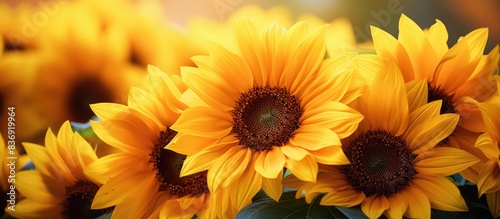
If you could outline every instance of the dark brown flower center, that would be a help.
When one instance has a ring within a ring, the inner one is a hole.
[[[68,98],[68,104],[70,112],[70,116],[69,120],[76,122],[84,123],[90,120],[94,114],[89,105],[90,104],[102,102],[110,102],[114,101],[112,92],[107,85],[98,79],[92,78],[83,78],[75,82],[70,90]]]
[[[186,156],[164,148],[175,136],[177,132],[170,129],[166,131],[162,131],[153,151],[151,155],[151,161],[154,165],[154,169],[156,170],[156,176],[160,184],[159,191],[168,191],[171,195],[175,195],[181,197],[188,195],[200,196],[201,195],[209,192],[207,184],[207,171],[204,171],[187,176],[180,177],[180,172]]]
[[[129,56],[129,62],[134,65],[146,68],[148,63],[144,59],[139,53],[136,48],[134,44],[132,43],[130,47],[131,47],[130,53]]]
[[[412,177],[417,173],[413,165],[414,156],[406,144],[404,140],[385,131],[381,130],[371,130],[362,134],[352,140],[344,151],[351,164],[344,166],[341,170],[345,175],[349,184],[359,192],[363,192],[368,197],[374,195],[378,195],[389,196],[400,191],[406,186],[408,186]]]
[[[4,40],[3,50],[5,53],[10,52],[19,51],[23,51],[27,50],[26,46],[24,45],[20,42],[16,42],[13,35],[9,37],[5,37]],[[13,38],[14,39],[9,39],[9,38]]]
[[[99,188],[96,184],[86,180],[80,180],[72,186],[66,188],[66,198],[63,204],[63,209],[62,216],[69,219],[78,218],[96,218],[102,215],[110,212],[113,208],[94,210],[90,208],[94,197]]]
[[[255,87],[246,92],[242,93],[232,113],[234,123],[233,130],[240,142],[240,145],[245,145],[252,149],[261,151],[270,149],[274,146],[280,146],[290,140],[293,136],[293,132],[299,128],[299,120],[302,115],[302,111],[300,107],[300,102],[295,96],[290,94],[285,88],[273,87],[265,86],[267,87]]]
[[[428,98],[427,102],[429,103],[436,100],[442,100],[442,105],[440,110],[440,114],[451,113],[456,113],[457,111],[455,107],[455,105],[452,100],[453,96],[454,95],[449,95],[442,89],[438,86],[437,87],[433,85],[430,83],[428,83]]]

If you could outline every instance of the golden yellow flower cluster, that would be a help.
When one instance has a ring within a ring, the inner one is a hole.
[[[3,120],[5,108],[14,104],[19,111],[17,133],[25,132],[16,141],[36,141],[40,130],[50,127],[45,136],[45,146],[23,142],[24,147],[34,167],[28,170],[16,169],[15,183],[7,182],[9,166],[4,164],[1,169],[2,190],[9,192],[12,185],[19,199],[5,207],[5,214],[18,218],[234,218],[261,193],[279,203],[286,188],[310,204],[321,196],[320,206],[358,207],[367,218],[431,218],[431,209],[453,212],[467,212],[470,207],[450,176],[459,174],[475,185],[479,196],[485,195],[492,218],[500,217],[500,79],[498,75],[499,45],[487,54],[483,55],[488,35],[488,28],[476,29],[448,48],[448,31],[440,20],[424,31],[408,17],[401,15],[397,39],[379,28],[372,27],[373,53],[358,52],[366,46],[357,45],[347,20],[336,20],[329,24],[311,15],[303,15],[295,21],[285,8],[277,7],[265,11],[253,5],[236,12],[225,23],[193,18],[183,30],[166,25],[157,4],[152,2],[123,4],[118,1],[87,0],[71,2],[55,1],[42,12],[28,6],[10,10],[4,5],[0,9],[8,16],[34,25],[36,34],[24,41],[11,41],[29,29],[1,29],[0,72],[7,80],[0,81],[0,96]],[[99,156],[88,141],[72,129],[70,122],[86,122],[93,117],[89,124],[99,141],[113,149]],[[42,13],[52,18],[45,25],[40,19]],[[6,147],[2,145],[2,159],[7,156]],[[13,84],[24,89],[6,89]],[[25,20],[29,13],[39,16]]]

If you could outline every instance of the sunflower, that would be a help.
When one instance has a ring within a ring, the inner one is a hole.
[[[300,181],[294,175],[284,179],[284,186],[298,188],[297,197],[302,196],[305,189],[306,200],[310,202],[318,193],[327,193],[319,204],[349,207],[361,204],[362,211],[370,218],[378,218],[383,214],[390,218],[402,218],[403,215],[412,218],[430,218],[430,208],[451,211],[466,211],[467,207],[456,186],[445,177],[460,171],[478,161],[475,157],[462,150],[449,147],[435,147],[437,143],[448,136],[454,129],[459,119],[457,114],[439,114],[441,100],[426,103],[427,83],[423,80],[416,80],[405,84],[396,64],[390,63],[379,71],[366,94],[359,99],[357,108],[365,117],[353,135],[343,141],[343,148],[350,162],[348,165],[321,165],[316,183]]]
[[[177,133],[169,128],[176,121],[181,111],[187,107],[178,100],[184,90],[177,87],[174,80],[179,75],[163,73],[159,68],[150,66],[144,87],[132,87],[129,94],[128,105],[105,103],[93,104],[92,108],[101,121],[91,123],[92,127],[100,139],[121,151],[104,157],[85,168],[85,173],[97,181],[104,184],[97,193],[91,207],[97,209],[116,206],[113,212],[112,218],[142,218],[146,217],[159,218],[190,218],[195,214],[202,218],[210,218],[216,215],[231,214],[224,217],[232,217],[237,213],[221,199],[223,193],[209,193],[206,181],[206,172],[180,177],[180,170],[185,156],[164,148]]]
[[[500,217],[500,146],[499,142],[500,138],[500,117],[498,113],[500,109],[500,99],[497,99],[497,101],[492,103],[479,103],[479,108],[486,122],[487,132],[481,135],[477,140],[475,146],[482,151],[487,159],[482,159],[482,167],[479,172],[477,182],[479,193],[479,195],[486,194],[487,201],[492,215],[496,218]]]
[[[348,161],[341,149],[340,139],[345,138],[353,132],[363,117],[356,111],[346,105],[361,94],[362,89],[351,87],[352,70],[346,68],[351,62],[350,58],[325,60],[324,35],[327,25],[310,31],[307,22],[300,22],[287,29],[275,22],[262,29],[258,29],[247,19],[242,19],[233,24],[235,36],[238,41],[239,51],[232,52],[227,48],[216,45],[211,46],[211,56],[197,56],[192,58],[198,67],[185,67],[181,69],[181,75],[194,97],[186,100],[190,107],[185,110],[171,128],[179,133],[166,148],[187,156],[181,171],[181,176],[207,171],[208,188],[212,192],[232,186],[239,187],[238,191],[230,194],[229,201],[235,206],[244,207],[261,188],[274,199],[278,200],[283,192],[281,182],[284,166],[301,179],[308,181],[316,181],[317,163],[336,164],[347,164]]]
[[[37,121],[44,121],[29,106],[30,99],[26,98],[32,95],[35,83],[36,69],[38,65],[40,53],[43,49],[43,38],[34,32],[39,30],[33,26],[32,20],[28,19],[37,12],[34,7],[23,4],[20,4],[14,7],[0,2],[0,76],[2,79],[0,82],[0,117],[1,121],[7,121],[7,107],[12,106],[17,106],[16,127],[24,131],[15,134],[18,141],[32,140],[36,138],[43,139],[43,131],[47,128],[43,124]],[[7,130],[7,126],[1,126],[0,131],[6,139]],[[18,145],[19,152],[24,153],[23,145]]]
[[[35,91],[30,97],[31,108],[45,119],[40,122],[45,126],[58,127],[66,120],[84,123],[90,120],[94,114],[88,104],[100,102],[115,102],[122,103],[126,102],[126,97],[129,87],[146,75],[146,70],[135,67],[128,63],[128,57],[125,51],[126,39],[123,28],[118,25],[110,24],[104,27],[101,20],[94,16],[94,11],[90,8],[74,3],[60,6],[59,13],[51,20],[51,24],[45,28],[43,33],[52,47],[50,51],[46,51],[39,59],[40,63],[37,72]]]
[[[90,0],[86,0],[81,3],[94,9],[96,16],[100,18],[105,26],[111,24],[121,26],[125,32],[127,45],[123,46],[127,51],[129,61],[132,65],[146,69],[146,66],[150,64],[155,66],[166,72],[179,72],[179,66],[184,65],[193,65],[190,57],[200,51],[198,43],[199,39],[189,38],[184,28],[166,19],[163,4],[159,1],[130,1],[112,0],[108,1]],[[147,35],[147,40],[144,39]]]
[[[487,56],[483,54],[488,35],[488,28],[482,28],[475,30],[460,38],[458,42],[449,49],[447,44],[448,36],[446,28],[442,22],[438,20],[427,30],[423,30],[414,22],[403,14],[399,22],[399,34],[397,39],[382,30],[375,27],[371,28],[373,40],[377,55],[365,56],[361,65],[371,66],[374,62],[380,65],[392,61],[396,62],[401,70],[405,83],[417,79],[425,79],[428,84],[427,103],[436,100],[442,100],[441,113],[456,113],[460,115],[459,122],[454,132],[440,143],[440,146],[449,146],[466,150],[470,149],[470,153],[477,153],[474,148],[474,143],[477,137],[477,133],[485,131],[485,125],[476,103],[487,100],[496,93],[497,87],[496,82],[493,77],[493,73],[497,67],[500,55],[498,44]],[[476,182],[477,176],[473,167],[461,173],[466,179]]]
[[[50,129],[47,132],[45,146],[29,143],[24,143],[27,152],[36,168],[36,170],[27,170],[16,173],[16,180],[15,185],[18,190],[25,198],[16,204],[15,211],[8,211],[13,217],[21,218],[94,218],[106,213],[110,209],[96,211],[89,208],[92,199],[100,185],[93,181],[84,174],[83,169],[92,162],[98,159],[90,146],[79,134],[72,131],[68,120],[62,125],[58,134],[54,135]]]
[[[0,164],[0,183],[3,200],[9,200],[11,199],[8,193],[13,193],[15,201],[17,202],[22,199],[22,196],[18,194],[16,190],[12,192],[10,186],[14,184],[15,180],[15,174],[28,164],[30,162],[28,156],[19,154],[16,146],[15,145],[15,141],[7,141],[7,145],[4,141],[2,136],[0,134],[0,157],[2,157],[2,161]],[[16,209],[10,205],[9,201],[6,201],[0,205],[0,215],[2,215],[5,219],[11,210],[9,208]],[[6,212],[5,209],[9,209]]]

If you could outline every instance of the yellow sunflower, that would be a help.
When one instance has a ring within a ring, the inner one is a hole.
[[[131,85],[137,84],[146,74],[145,70],[134,66],[128,62],[128,56],[125,50],[127,43],[124,29],[117,25],[110,24],[104,27],[101,20],[95,17],[93,9],[74,3],[61,6],[58,14],[51,20],[51,24],[45,28],[43,33],[52,47],[50,51],[46,51],[40,58],[40,63],[37,72],[35,92],[31,96],[31,107],[45,120],[41,121],[45,126],[58,127],[66,120],[83,123],[89,121],[94,114],[88,104],[99,102],[115,102],[122,103],[126,102],[127,92]]]
[[[327,193],[319,204],[349,207],[361,204],[362,211],[370,218],[378,218],[383,214],[390,218],[402,218],[403,215],[410,218],[430,218],[430,208],[448,211],[466,211],[467,207],[456,186],[445,177],[458,172],[478,161],[475,157],[462,150],[449,147],[435,147],[437,143],[448,136],[454,129],[459,119],[457,114],[440,114],[441,100],[426,104],[427,83],[423,80],[416,80],[405,84],[396,64],[389,62],[376,76],[366,95],[360,97],[357,108],[365,117],[354,134],[345,140],[343,148],[350,162],[348,165],[322,165],[316,183],[302,181],[293,176],[287,177],[284,181],[284,186],[298,188],[297,196],[301,196],[305,193],[306,199],[309,203],[318,193]]]
[[[16,204],[15,211],[8,211],[13,216],[19,218],[94,218],[106,213],[109,209],[96,211],[89,208],[92,199],[100,186],[90,179],[84,174],[83,169],[98,158],[88,143],[78,134],[73,132],[68,120],[62,126],[56,137],[49,128],[47,132],[45,146],[28,143],[24,143],[25,148],[33,163],[36,167],[36,170],[28,170],[17,172],[15,185],[18,190],[25,198]]]
[[[477,137],[476,133],[485,131],[485,126],[479,110],[476,103],[487,100],[496,93],[497,87],[493,74],[498,64],[500,55],[498,45],[487,55],[483,55],[484,48],[488,37],[488,28],[482,28],[475,30],[458,40],[458,42],[449,49],[447,44],[448,34],[445,25],[439,20],[427,30],[423,30],[414,22],[403,14],[399,22],[399,34],[397,39],[382,30],[375,27],[371,27],[373,42],[378,56],[366,56],[362,59],[366,69],[373,65],[382,65],[390,61],[396,62],[401,70],[405,83],[417,79],[425,79],[428,84],[427,103],[436,100],[442,100],[441,113],[456,113],[460,115],[458,125],[453,133],[441,142],[441,146],[450,146],[467,150],[474,154],[474,143]],[[467,179],[475,182],[477,177],[473,168],[461,173]]]
[[[475,146],[483,152],[487,159],[481,160],[482,167],[479,172],[477,182],[479,193],[479,195],[486,194],[487,201],[492,215],[496,218],[500,217],[500,146],[499,142],[500,138],[500,117],[498,113],[500,110],[500,100],[493,103],[479,103],[479,108],[483,116],[487,128],[487,132],[481,135],[476,142]]]
[[[92,208],[100,209],[115,206],[112,218],[143,218],[147,217],[158,218],[190,218],[195,214],[202,218],[210,218],[227,213],[230,218],[237,213],[221,199],[223,193],[209,193],[206,181],[206,171],[187,176],[180,177],[180,170],[185,156],[164,148],[177,133],[169,128],[176,121],[181,111],[187,107],[178,100],[184,90],[177,87],[174,80],[179,75],[169,75],[150,65],[148,77],[143,88],[132,87],[129,94],[128,105],[107,103],[93,104],[92,108],[101,121],[91,123],[95,132],[103,141],[120,150],[120,152],[105,156],[87,167],[84,171],[95,180],[104,184],[97,193],[92,204]]]
[[[36,138],[43,139],[43,133],[46,128],[43,124],[37,121],[43,121],[29,105],[30,101],[28,97],[34,93],[33,88],[35,84],[36,69],[38,65],[40,53],[43,49],[43,37],[38,34],[39,29],[35,27],[32,19],[34,15],[39,15],[35,7],[23,4],[20,4],[14,7],[0,2],[0,76],[3,80],[0,80],[0,117],[1,121],[7,121],[7,106],[17,106],[16,126],[24,131],[15,134],[19,141],[30,140]],[[7,126],[0,126],[0,131],[6,139],[7,130]],[[25,153],[23,147],[20,144],[18,148],[21,153]]]
[[[3,138],[0,134],[0,156],[2,159],[0,163],[0,186],[5,202],[0,205],[0,215],[6,218],[10,211],[16,208],[11,206],[23,198],[15,189],[10,186],[15,184],[16,177],[16,173],[19,171],[29,163],[29,158],[25,155],[20,155],[18,152],[16,143],[15,138],[15,133],[11,133],[15,140],[4,142]],[[11,204],[11,200],[13,200]]]
[[[308,181],[316,181],[317,163],[336,164],[347,164],[348,161],[341,149],[340,139],[347,137],[354,131],[363,117],[356,111],[346,105],[361,94],[361,89],[351,87],[352,70],[345,68],[351,63],[349,58],[324,60],[325,54],[324,35],[327,25],[311,30],[306,22],[300,22],[287,29],[275,22],[262,29],[258,29],[247,19],[241,19],[232,26],[240,49],[235,52],[217,45],[211,46],[210,56],[197,56],[192,58],[198,67],[185,67],[181,69],[181,75],[188,87],[196,97],[186,101],[189,106],[171,128],[179,133],[166,148],[187,156],[181,171],[181,176],[207,171],[208,188],[212,192],[234,185],[240,190],[230,194],[229,202],[241,208],[250,203],[250,199],[262,188],[274,199],[278,200],[282,193],[281,181],[284,166],[301,179]]]
[[[184,28],[167,20],[165,16],[165,10],[161,1],[130,1],[112,0],[108,1],[92,0],[81,1],[81,3],[93,8],[97,17],[101,18],[105,26],[110,24],[122,26],[125,31],[127,45],[124,46],[130,62],[134,65],[146,69],[146,66],[150,64],[155,66],[166,72],[179,72],[179,66],[184,65],[193,65],[190,57],[200,51],[198,43],[199,39],[189,38]]]

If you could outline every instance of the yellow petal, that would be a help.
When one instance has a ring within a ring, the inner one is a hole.
[[[386,63],[383,59],[377,55],[369,54],[360,54],[355,57],[355,60],[353,64],[354,70],[354,77],[359,79],[365,83],[369,85],[371,85],[372,84],[375,77],[379,71]]]
[[[472,76],[473,77],[484,75],[488,75],[495,71],[496,68],[500,58],[500,54],[499,52],[500,48],[498,44],[490,51],[490,52],[487,56],[483,56],[477,65]]]
[[[147,172],[143,172],[132,174],[123,174],[116,176],[103,185],[98,191],[95,196],[93,200],[91,208],[94,209],[99,209],[106,208],[122,203],[128,199],[134,197],[145,189],[155,190],[159,189],[154,187],[155,183],[158,184],[155,178],[155,174],[150,171],[145,171]]]
[[[361,207],[362,210],[364,214],[368,216],[368,218],[374,218],[372,219],[378,218],[382,215],[385,210],[389,209],[390,205],[388,204],[390,204],[386,197],[384,196],[380,196],[374,195],[367,198],[362,202]]]
[[[312,157],[308,155],[303,159],[298,161],[291,159],[287,159],[286,166],[292,173],[294,175],[298,178],[304,181],[315,182],[318,171],[318,165],[315,159]]]
[[[143,218],[147,216],[147,212],[151,209],[151,207],[154,203],[157,191],[150,189],[143,189],[141,195],[136,197],[132,199],[121,203],[117,205],[113,208],[112,218],[125,218],[129,217],[138,218]]]
[[[225,112],[220,111],[209,107],[197,106],[199,107],[191,107],[187,109],[183,112],[179,118],[170,128],[178,132],[201,137],[216,139],[221,138],[229,134],[232,128],[232,119],[230,114]]]
[[[282,171],[286,160],[285,155],[281,151],[279,147],[274,146],[269,150],[265,151],[257,152],[259,155],[255,163],[255,170],[264,177],[274,179],[278,177]]]
[[[164,98],[166,97],[154,97],[148,92],[140,88],[132,87],[129,92],[128,106],[132,109],[136,110],[142,113],[146,116],[152,121],[154,121],[158,124],[160,124],[168,126],[172,125],[179,116],[181,112],[186,106],[179,107],[175,105],[182,105],[179,103],[175,104],[176,101],[168,101],[169,103],[164,105],[160,100],[165,101]],[[159,89],[165,89],[163,88],[156,88]]]
[[[335,64],[334,60],[328,59],[322,63],[319,73],[312,82],[301,91],[299,93],[303,103],[310,104],[317,104],[326,100],[340,101],[349,88],[351,84],[353,74],[351,69],[343,69],[335,70]]]
[[[167,200],[163,206],[162,207],[160,213],[160,218],[172,218],[185,219],[189,219],[193,217],[196,212],[195,210],[191,209],[189,209],[185,211],[180,207],[179,203],[175,200]]]
[[[500,115],[498,115],[499,110],[500,112],[500,107],[498,104],[490,103],[481,103],[478,105],[482,115],[485,122],[485,125],[487,130],[495,139],[500,140]],[[498,156],[498,152],[496,155]]]
[[[402,14],[399,21],[399,31],[398,40],[408,53],[409,58],[411,61],[415,76],[415,79],[420,79],[424,78],[430,81],[433,73],[440,60],[423,31],[416,23],[406,16]],[[402,68],[402,72],[406,70],[406,68]],[[444,40],[440,40],[441,43]]]
[[[147,170],[151,168],[150,164],[144,161],[150,158],[147,156],[143,156],[133,155],[126,153],[116,153],[109,155],[105,156],[93,162],[84,169],[84,173],[95,181],[101,184],[106,183],[109,179],[113,177],[121,174],[127,171],[130,172],[130,171]]]
[[[237,90],[234,90],[232,86],[226,82],[222,76],[208,71],[191,67],[181,67],[181,74],[187,86],[191,89],[204,101],[209,105],[214,108],[219,109],[223,111],[231,111],[234,105],[234,101],[238,99],[240,94]]]
[[[498,165],[498,162],[494,161],[490,161],[485,163],[479,173],[477,185],[478,185],[479,195],[486,193],[494,192],[500,190],[500,169]]]
[[[465,151],[453,148],[445,147],[436,147],[435,149],[429,150],[418,155],[414,160],[415,164],[414,165],[417,172],[424,174],[433,174],[441,176],[447,176],[455,174],[469,167],[480,160]]]
[[[446,93],[452,93],[456,90],[461,86],[466,83],[466,80],[470,77],[474,70],[475,66],[469,62],[470,58],[469,47],[466,42],[462,41],[454,45],[445,55],[442,59],[441,62],[435,72],[435,76],[434,81],[436,86],[440,86],[444,89]],[[454,74],[460,70],[461,74]],[[453,78],[453,81],[448,79]]]
[[[63,209],[62,205],[59,205],[53,202],[40,202],[30,199],[25,199],[16,204],[15,211],[6,210],[10,215],[16,218],[60,218],[62,213]]]
[[[352,134],[357,128],[359,123],[363,118],[363,117],[360,113],[346,105],[342,103],[334,101],[329,101],[316,105],[310,106],[306,106],[305,111],[300,120],[300,125],[320,125],[327,128],[332,129],[341,139],[346,137]]]
[[[236,36],[237,41],[241,52],[251,70],[253,74],[253,79],[255,83],[260,84],[264,84],[266,81],[265,74],[268,70],[266,64],[264,63],[268,60],[264,60],[262,48],[262,39],[258,36],[258,32],[251,20],[247,19],[239,19],[233,26],[233,31]]]
[[[208,171],[207,177],[207,181],[208,187],[211,192],[215,192],[221,187],[225,187],[233,182],[244,173],[244,171],[247,167],[247,165],[254,165],[251,163],[249,163],[252,152],[248,148],[241,146],[234,146],[227,151],[215,161],[212,166]]]
[[[403,77],[406,81],[410,81],[415,79],[414,70],[410,61],[410,57],[406,50],[393,36],[386,32],[374,26],[370,26],[372,36],[375,48],[378,56],[382,57],[383,61],[387,61],[391,60],[395,61],[402,70]],[[424,78],[417,73],[419,72],[415,72],[419,78]]]
[[[277,202],[278,202],[283,192],[283,186],[281,182],[282,180],[282,172],[280,172],[277,177],[278,178],[273,179],[265,178],[262,179],[262,188],[266,193],[266,194]]]
[[[389,218],[403,218],[404,213],[407,211],[408,207],[408,203],[405,197],[402,196],[401,193],[395,193],[397,194],[393,194],[387,198],[390,204],[390,207],[383,213]]]
[[[491,135],[493,134],[491,133],[484,133],[479,136],[475,144],[475,147],[481,150],[484,155],[485,155],[487,159],[492,160],[498,159],[500,153],[499,151],[498,140],[494,140]]]
[[[407,143],[410,148],[415,154],[419,154],[433,148],[442,140],[450,135],[454,131],[460,117],[456,114],[442,114],[444,115],[437,116],[420,124],[412,130],[409,130],[407,137]]]
[[[313,125],[307,125],[309,126],[303,125],[299,129],[295,131],[295,136],[289,141],[291,145],[295,146],[299,146],[307,150],[318,150],[322,148],[330,146],[341,145],[340,139],[336,133],[330,129],[319,126]]]
[[[90,104],[91,109],[93,110],[97,117],[98,117],[102,120],[109,119],[124,113],[128,113],[130,109],[126,106],[121,104],[111,103],[98,103],[96,104]]]
[[[52,162],[49,156],[45,147],[36,144],[28,143],[23,143],[23,145],[27,153],[31,158],[34,165],[36,165],[37,171],[38,171],[44,175],[49,176],[58,176],[57,172],[49,164],[53,163]]]
[[[285,146],[281,146],[280,148],[283,154],[289,158],[296,160],[302,160],[309,152],[301,147],[295,146],[283,145]]]
[[[334,206],[351,207],[359,205],[364,199],[365,201],[366,197],[361,191],[361,193],[351,188],[352,189],[348,189],[337,191],[333,191],[326,194],[322,199],[320,203],[321,205]]]
[[[327,147],[317,150],[313,151],[309,151],[310,156],[312,156],[316,159],[318,163],[329,165],[341,165],[348,164],[350,163],[341,147],[339,146],[329,146],[331,147]]]
[[[479,61],[484,51],[488,37],[488,28],[481,28],[474,30],[465,36],[462,40],[466,41],[468,43],[470,51],[469,52],[471,56],[470,59],[471,64],[476,65]]]
[[[228,199],[238,210],[250,204],[252,199],[262,187],[262,177],[258,174],[254,170],[252,165],[248,165],[244,170],[244,174],[236,180],[234,184],[230,186],[230,189],[245,188],[244,190],[238,189],[237,192],[231,192]],[[255,163],[258,156],[253,155],[251,159],[250,163]]]
[[[105,120],[97,122],[91,121],[91,125],[94,132],[98,136],[105,142],[109,145],[117,148],[121,150],[129,153],[138,154],[150,153],[150,151],[154,145],[152,141],[155,138],[142,135],[138,128],[131,123],[117,120]],[[159,132],[154,134],[159,135]]]
[[[486,194],[486,198],[488,203],[488,207],[489,207],[492,214],[494,218],[496,218],[500,217],[500,191],[496,191],[496,192]]]
[[[427,81],[422,79],[420,80],[414,80],[407,83],[406,84],[406,89],[408,97],[409,107],[409,112],[412,112],[421,106],[425,105],[427,103],[428,97],[428,90]]]
[[[245,92],[253,87],[253,73],[245,58],[231,52],[216,44],[210,46],[210,54],[212,58],[214,67],[214,71],[224,79],[227,83],[230,86],[236,91],[241,92]]]
[[[286,64],[282,74],[282,82],[284,78],[285,85],[291,93],[295,95],[299,91],[303,90],[303,86],[308,85],[306,82],[311,77],[315,75],[319,69],[320,64],[324,58],[325,52],[325,47],[324,43],[325,33],[328,26],[324,25],[311,32],[310,35],[301,42],[299,41],[290,42],[295,44],[300,43],[296,49],[292,53],[288,53],[290,57]]]
[[[427,196],[430,202],[432,208],[445,211],[468,211],[467,206],[457,187],[449,180],[444,177],[432,176],[422,174],[418,174],[412,178],[412,184],[416,187]]]
[[[432,25],[429,29],[427,33],[427,39],[428,37],[430,43],[436,52],[438,57],[440,57],[444,56],[444,55],[448,49],[448,43],[447,45],[448,38],[448,34],[447,30],[445,26],[441,21],[436,19],[436,23]]]
[[[407,130],[408,130],[406,134],[405,132],[405,137],[410,134],[414,130],[416,130],[418,126],[427,121],[431,120],[431,119],[440,115],[440,111],[442,104],[442,100],[436,100],[422,106],[416,109],[410,113],[410,122]]]
[[[268,84],[273,86],[277,86],[279,84],[280,74],[276,74],[271,72],[281,72],[283,68],[283,63],[282,61],[284,57],[280,57],[276,55],[280,51],[278,47],[280,42],[285,34],[285,28],[277,22],[273,22],[266,27],[261,34],[263,42],[265,46],[265,55],[257,55],[260,60],[260,67],[267,73],[261,74],[266,78],[260,83],[255,79],[258,84]],[[251,46],[253,44],[247,44]]]
[[[380,71],[376,76],[368,94],[368,101],[367,103],[369,111],[369,115],[365,115],[373,127],[388,131],[396,136],[403,134],[407,127],[408,123],[408,102],[405,85],[399,68],[392,62],[391,62]]]
[[[208,138],[204,138],[196,136],[185,134],[177,134],[165,148],[176,152],[177,153],[185,155],[192,155],[199,152],[212,145],[216,144],[217,140]],[[237,142],[238,141],[234,142],[236,144]]]
[[[403,197],[407,200],[408,204],[408,208],[405,214],[404,215],[405,217],[414,218],[430,218],[431,214],[431,206],[429,200],[425,194],[415,187],[414,188],[411,184],[399,193],[401,193],[401,197]]]
[[[53,202],[57,202],[59,197],[60,199],[65,198],[65,193],[60,188],[59,191],[51,191],[51,188],[48,187],[48,184],[52,183],[56,183],[57,181],[48,180],[43,177],[39,172],[29,170],[27,171],[21,171],[16,174],[16,178],[11,178],[15,180],[15,184],[16,188],[25,198],[32,199],[40,201],[45,201],[48,203]],[[62,187],[65,185],[60,184],[58,186]]]

